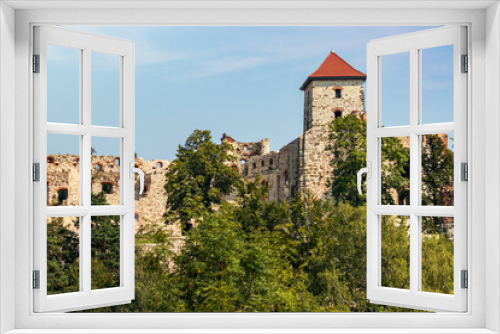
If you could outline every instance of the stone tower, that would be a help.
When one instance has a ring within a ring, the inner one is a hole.
[[[232,145],[231,153],[235,156],[236,163],[232,164],[249,180],[255,180],[258,174],[261,179],[261,183],[269,187],[269,200],[291,200],[296,193],[303,195],[310,193],[318,199],[324,199],[330,196],[330,191],[326,183],[331,174],[333,169],[330,165],[332,154],[324,149],[328,142],[329,126],[333,119],[355,113],[359,117],[365,117],[363,84],[367,76],[355,69],[332,51],[318,69],[306,79],[301,88],[304,92],[304,133],[277,151],[269,151],[269,142],[267,138],[259,142],[239,142],[224,134],[221,140]]]
[[[325,151],[328,138],[329,126],[333,119],[355,113],[359,117],[365,117],[364,100],[364,89],[363,85],[366,78],[365,74],[357,70],[332,51],[316,71],[307,78],[300,89],[304,91],[304,132],[303,136],[301,167],[299,171],[300,177],[298,188],[303,192],[311,192],[316,198],[320,199],[330,196],[326,184],[328,178],[331,174],[332,170],[330,163],[332,157],[330,152]]]

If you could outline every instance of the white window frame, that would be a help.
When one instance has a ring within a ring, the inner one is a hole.
[[[500,283],[499,276],[500,230],[498,222],[500,215],[500,138],[499,134],[500,84],[500,14],[497,1],[429,2],[408,1],[388,2],[381,1],[359,2],[355,1],[309,2],[282,2],[234,4],[214,2],[180,4],[176,2],[132,2],[82,1],[75,4],[43,1],[29,2],[8,1],[0,4],[0,159],[0,295],[0,331],[15,329],[15,333],[38,333],[45,329],[69,333],[85,328],[91,333],[99,333],[114,329],[119,332],[133,333],[132,327],[166,329],[158,332],[186,332],[178,329],[192,329],[197,332],[248,332],[248,328],[253,328],[252,332],[340,332],[340,328],[350,328],[349,333],[416,332],[410,328],[419,328],[421,333],[491,333],[500,331]],[[469,222],[468,264],[470,285],[468,291],[469,308],[467,313],[405,314],[184,314],[33,314],[31,279],[32,262],[30,250],[32,243],[32,184],[30,180],[32,149],[32,77],[30,72],[32,36],[32,26],[36,24],[91,25],[360,25],[425,25],[464,24],[469,27],[469,49],[470,63],[468,131],[471,135],[469,145]],[[116,8],[121,6],[132,6],[143,10]],[[11,6],[27,9],[14,11]],[[107,6],[115,10],[101,10]],[[15,212],[7,209],[15,205]],[[11,193],[16,188],[14,200]],[[193,6],[203,6],[205,10]]]
[[[35,26],[34,31],[34,53],[39,55],[39,72],[33,76],[34,90],[34,162],[39,164],[39,181],[33,184],[34,202],[34,231],[34,270],[39,270],[39,288],[34,290],[34,311],[39,312],[70,311],[129,303],[134,299],[135,282],[134,267],[135,252],[134,241],[135,222],[134,177],[132,170],[135,163],[134,154],[135,150],[134,85],[134,46],[130,41],[50,26]],[[47,121],[47,45],[57,45],[61,47],[72,48],[80,52],[80,124],[61,124]],[[79,291],[47,295],[47,226],[45,222],[48,217],[80,217],[79,240]],[[80,202],[78,206],[47,206],[47,134],[62,134],[78,136],[80,144],[79,150],[80,162]],[[91,290],[91,219],[92,215],[101,216],[116,215],[120,217],[120,247],[120,281],[118,286],[111,288]],[[119,127],[98,126],[92,125],[91,98],[91,61],[93,51],[119,57]],[[91,206],[91,146],[93,136],[115,138],[119,140],[120,163],[120,205]]]
[[[367,110],[371,111],[368,117],[367,130],[367,162],[371,169],[371,176],[367,181],[367,298],[377,304],[398,306],[428,310],[442,310],[464,312],[467,308],[467,290],[461,287],[461,270],[467,270],[467,240],[466,236],[467,220],[467,182],[461,180],[460,163],[467,163],[467,134],[466,127],[467,95],[467,73],[462,73],[461,56],[467,54],[466,27],[458,26],[442,27],[369,41],[367,52],[367,89],[368,93]],[[421,289],[422,239],[421,218],[425,216],[454,217],[454,260],[453,264],[454,278],[454,294],[447,294],[426,292]],[[422,124],[422,50],[445,45],[453,45],[452,59],[454,96],[453,122],[428,124]],[[454,133],[454,206],[424,206],[421,202],[422,195],[421,166],[421,135]],[[382,286],[381,219],[383,215],[403,215],[409,217],[409,250],[410,256],[409,267],[410,289],[400,289]],[[381,179],[381,140],[385,137],[401,137],[407,135],[410,139],[410,205],[381,205],[382,184]],[[406,126],[393,126],[383,127],[382,118],[381,84],[384,73],[382,66],[382,56],[407,52],[409,56],[409,115],[410,123]]]

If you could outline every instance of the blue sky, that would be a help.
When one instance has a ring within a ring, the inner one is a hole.
[[[74,29],[131,40],[135,44],[136,56],[136,150],[139,156],[149,159],[174,159],[177,146],[183,143],[194,129],[206,129],[212,131],[214,141],[218,142],[224,132],[239,141],[256,141],[269,137],[271,150],[278,150],[303,132],[303,92],[298,89],[310,73],[316,70],[332,49],[357,69],[366,73],[366,44],[371,40],[421,30],[428,27],[71,27]],[[424,123],[449,121],[452,114],[452,81],[451,67],[445,64],[452,47],[444,47],[434,50],[425,50],[423,57],[423,119]],[[78,85],[77,58],[62,51],[55,51],[49,62],[49,85],[55,86],[53,95],[49,90],[49,121],[78,122],[78,116],[70,111],[78,100],[75,90]],[[118,69],[114,57],[95,54],[92,59],[92,117],[94,125],[117,125],[118,88]],[[402,56],[387,56],[401,59],[383,60],[384,81],[382,85],[383,121],[385,125],[402,125],[408,120],[408,65]],[[116,154],[116,146],[95,139],[97,154]],[[51,143],[49,139],[49,153],[76,153],[63,142]]]

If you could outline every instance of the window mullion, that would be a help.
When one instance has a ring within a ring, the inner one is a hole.
[[[81,93],[82,110],[81,113],[82,123],[89,131],[82,136],[82,160],[80,165],[81,170],[81,183],[80,188],[81,204],[89,211],[82,217],[80,247],[81,254],[80,271],[80,287],[83,292],[90,293],[91,289],[91,216],[90,212],[91,202],[91,166],[92,162],[91,151],[91,135],[90,131],[91,123],[91,49],[85,48],[82,53],[82,61],[81,66],[82,70]]]
[[[419,122],[419,92],[420,88],[419,67],[419,51],[415,48],[410,48],[410,126],[411,130],[410,137],[410,206],[411,210],[410,219],[410,291],[414,293],[418,292],[419,284],[419,274],[420,262],[414,260],[419,258],[419,218],[413,211],[420,202],[420,189],[419,140],[419,136],[414,132]]]

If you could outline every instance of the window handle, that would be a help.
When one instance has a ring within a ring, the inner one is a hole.
[[[133,178],[135,173],[139,174],[140,189],[139,194],[141,195],[143,194],[144,186],[144,172],[139,168],[135,167],[135,163],[131,161],[130,166],[130,177]]]
[[[371,178],[371,162],[367,162],[367,167],[363,168],[360,169],[357,173],[357,186],[358,192],[361,196],[362,194],[361,184],[362,180],[362,175],[363,173],[367,173],[367,178]]]

